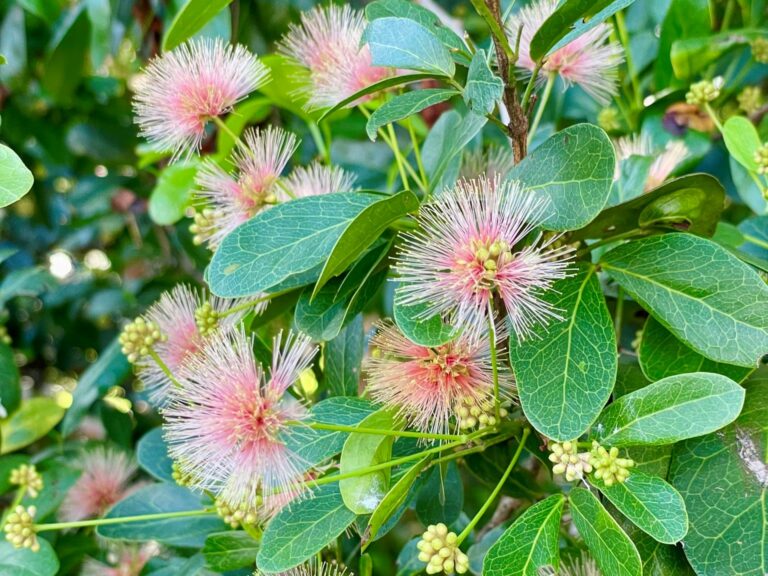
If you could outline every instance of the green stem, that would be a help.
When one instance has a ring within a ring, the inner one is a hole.
[[[399,147],[393,125],[390,123],[386,125],[391,144],[390,146],[393,152],[402,183],[405,190],[410,190],[410,184],[404,167],[402,155]]]
[[[165,362],[159,356],[153,348],[149,348],[149,354],[155,362],[161,369],[166,375],[176,388],[182,388],[181,384],[177,380]]]
[[[543,65],[543,61],[537,63],[532,75],[526,87],[522,101],[521,106],[524,111],[526,110],[530,100],[533,90],[533,88],[537,80],[540,70]]]
[[[422,161],[421,154],[417,138],[413,126],[412,120],[409,118],[407,122],[408,129],[412,144],[415,158],[421,181],[420,183],[424,190],[428,189],[428,180],[424,166]]]
[[[728,0],[724,14],[723,20],[721,26],[720,31],[724,31],[728,29],[731,20],[734,12],[735,4],[734,0]]]
[[[233,132],[219,116],[210,116],[211,120],[215,123],[220,130],[224,132],[237,144],[242,145],[242,142],[239,136]]]
[[[632,57],[629,39],[624,19],[623,12],[620,11],[615,14],[615,19],[619,37],[624,50],[627,68],[634,94],[635,104],[638,110],[642,109],[642,95]]]
[[[113,518],[94,519],[81,521],[41,524],[35,525],[35,532],[39,533],[45,531],[60,530],[85,527],[99,526],[135,522],[148,521],[216,514],[208,509],[195,510],[161,513]]]
[[[713,121],[718,130],[722,134],[723,132],[723,127],[715,111],[714,111],[709,103],[705,103],[705,108],[707,112]]]
[[[464,541],[481,519],[495,500],[519,459],[531,430],[527,428],[523,432],[522,437],[516,451],[507,468],[491,494],[477,513],[458,537],[457,542],[457,547]]]
[[[348,426],[315,422],[306,423],[296,422],[295,425],[303,426],[307,426],[312,429],[342,432],[402,437],[438,440],[456,441],[467,442],[467,435],[453,435],[447,434],[425,433],[414,431],[406,431],[390,430],[374,428]]]
[[[10,505],[3,513],[2,517],[2,521],[0,521],[0,527],[4,527],[6,520],[7,516],[20,504],[25,494],[26,490],[26,486],[21,485],[17,490],[13,500]]]
[[[617,345],[618,349],[621,350],[621,337],[624,303],[624,293],[623,288],[619,285],[617,292],[617,300],[616,304],[614,325],[615,329]]]
[[[492,297],[488,302],[488,315],[489,331],[490,349],[492,373],[496,422],[501,422],[501,406],[499,384],[497,349],[496,335]]]
[[[506,434],[493,438],[488,441],[474,447],[452,453],[452,454],[430,461],[430,467],[461,458],[465,456],[485,451],[486,450],[491,447],[507,440],[513,436],[513,434]]]
[[[556,72],[551,72],[548,76],[547,80],[541,100],[538,105],[535,117],[529,131],[527,142],[529,147],[533,139],[541,121],[545,109],[551,94],[555,82],[556,76]]]
[[[275,292],[277,293],[268,294],[259,298],[245,302],[220,313],[219,312],[219,319],[230,315],[235,314],[253,307],[261,303],[272,299],[285,293],[286,292]]]
[[[323,137],[316,123],[314,122],[308,122],[307,125],[314,142],[322,159],[324,164],[328,165],[331,161],[330,156],[330,149],[326,145]]]
[[[585,255],[597,248],[623,240],[644,236],[650,233],[650,230],[645,230],[633,229],[633,230],[603,239],[586,246],[576,252],[575,257],[577,258]]]

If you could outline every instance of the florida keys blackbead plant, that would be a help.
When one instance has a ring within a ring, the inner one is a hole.
[[[768,575],[768,119],[768,7],[762,0],[613,0],[286,2],[189,0],[185,3],[135,2],[132,15],[110,2],[5,2],[1,31],[79,38],[95,52],[89,89],[73,80],[26,88],[66,112],[72,97],[112,80],[113,117],[134,120],[129,159],[94,166],[97,178],[117,169],[123,181],[110,209],[128,223],[93,257],[95,235],[64,241],[49,270],[4,268],[0,300],[7,308],[0,347],[0,491],[4,496],[0,574],[377,576],[431,574],[607,576]],[[28,300],[54,307],[83,281],[60,271],[81,250],[91,274],[107,270],[121,234],[134,256],[177,255],[176,263],[137,274],[128,264],[109,281],[132,293],[132,305],[95,329],[109,340],[74,385],[36,386]],[[38,140],[24,136],[24,122],[9,120],[8,144],[0,146],[0,201],[21,206],[30,187],[42,199],[50,177]],[[0,89],[13,115],[36,114],[21,83]],[[25,69],[18,49],[0,39],[10,79]],[[96,159],[110,140],[67,135]],[[5,232],[0,258],[9,259],[27,233]],[[24,211],[18,208],[15,230],[25,230]]]

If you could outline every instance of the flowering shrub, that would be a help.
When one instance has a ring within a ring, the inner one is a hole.
[[[764,2],[532,0],[528,2],[372,0],[363,6],[318,4],[287,11],[282,3],[196,0],[178,4],[96,2],[5,2],[0,35],[3,129],[0,151],[0,202],[5,205],[0,302],[6,308],[0,341],[0,494],[3,498],[0,574],[365,576],[433,574],[606,576],[768,574],[768,379],[768,106],[762,92],[768,75]],[[47,254],[47,269],[33,264]]]

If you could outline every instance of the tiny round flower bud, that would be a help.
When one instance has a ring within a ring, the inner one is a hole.
[[[564,475],[566,480],[569,482],[580,480],[584,474],[592,471],[592,466],[590,462],[591,456],[589,452],[583,453],[578,453],[578,447],[576,441],[566,441],[561,444],[557,443],[550,444],[549,448],[551,452],[549,460],[554,463],[552,471],[554,475]]]
[[[218,328],[219,320],[219,314],[217,310],[215,310],[211,302],[207,301],[195,310],[195,322],[201,335],[203,336],[207,336],[214,332]]]
[[[753,58],[758,62],[764,64],[768,64],[768,39],[760,37],[751,42],[751,49]]]
[[[763,143],[757,150],[754,157],[758,167],[757,170],[759,174],[768,174],[768,143]]]
[[[15,548],[27,548],[36,553],[40,548],[35,531],[34,524],[34,517],[36,513],[36,506],[26,507],[19,505],[8,515],[4,529],[6,533],[6,540],[10,542]]]
[[[467,556],[458,547],[458,536],[449,530],[444,523],[429,526],[416,546],[419,550],[419,560],[427,564],[425,571],[429,574],[437,574],[441,573],[450,574],[457,573],[461,574],[467,571],[469,562]]]
[[[37,471],[34,465],[21,464],[18,468],[12,470],[10,476],[10,483],[25,488],[27,494],[32,498],[36,498],[43,487],[43,481],[42,477]]]
[[[606,486],[611,486],[616,483],[622,483],[629,477],[629,469],[635,465],[634,461],[628,458],[620,458],[618,448],[614,447],[608,450],[595,441],[591,453],[591,465],[595,468],[594,476],[603,481]]]
[[[756,112],[761,108],[763,99],[761,88],[758,86],[748,86],[742,90],[740,94],[737,97],[740,109],[748,114],[752,114]]]
[[[686,96],[686,100],[688,104],[703,105],[713,101],[720,96],[720,90],[722,86],[722,79],[718,78],[713,81],[707,80],[703,80],[692,84]]]
[[[242,525],[252,525],[256,524],[259,518],[257,506],[242,504],[235,507],[218,498],[215,504],[218,515],[235,530]]]
[[[119,338],[123,353],[128,358],[129,362],[134,363],[142,357],[148,355],[150,350],[155,343],[164,341],[165,337],[154,322],[148,321],[141,317],[138,317],[132,322],[125,326]]]

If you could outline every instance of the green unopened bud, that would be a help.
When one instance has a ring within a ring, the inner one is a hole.
[[[600,127],[607,132],[619,131],[621,127],[619,120],[619,114],[618,110],[612,107],[604,108],[598,113],[597,122]]]
[[[768,39],[764,38],[757,38],[751,42],[751,49],[753,58],[756,62],[764,64],[768,64]]]
[[[427,531],[423,533],[422,538],[417,544],[419,560],[427,564],[425,570],[427,574],[437,574],[441,573],[450,574],[465,574],[469,567],[469,560],[466,554],[458,548],[458,537],[454,532],[450,532],[445,524],[440,524],[428,526]]]
[[[148,321],[141,317],[138,317],[132,322],[125,326],[119,338],[123,353],[131,363],[135,363],[142,357],[148,355],[151,348],[158,342],[164,341],[167,337],[161,333],[158,326],[153,321]]]
[[[757,165],[757,170],[759,174],[768,174],[768,143],[764,143],[759,147],[755,153],[754,158]]]
[[[194,480],[193,476],[183,471],[181,466],[178,462],[174,461],[172,465],[172,477],[175,482],[180,486],[185,487],[189,487],[194,485]]]
[[[210,208],[205,208],[194,213],[193,222],[189,228],[190,231],[193,235],[193,243],[197,245],[201,245],[210,237],[211,233],[215,228],[216,224],[217,215],[216,211]]]
[[[23,464],[12,470],[10,476],[10,483],[24,488],[27,494],[32,498],[36,498],[43,487],[43,481],[42,477],[37,471],[34,465]]]
[[[256,524],[259,520],[258,507],[242,503],[237,508],[230,505],[218,498],[215,504],[218,515],[228,524],[234,529],[246,525],[251,526]]]
[[[218,327],[220,317],[219,313],[215,310],[210,302],[206,302],[195,310],[195,321],[200,334],[205,337],[211,335]]]
[[[762,102],[762,93],[759,86],[750,86],[743,89],[737,98],[741,110],[748,114],[752,114],[756,112],[761,108]]]
[[[34,521],[34,517],[36,513],[36,506],[31,506],[27,508],[19,505],[7,516],[4,530],[6,533],[6,538],[16,549],[27,548],[35,552],[39,551],[40,547],[35,530]]]
[[[564,475],[566,480],[569,482],[580,480],[584,474],[592,472],[591,455],[589,452],[579,453],[576,441],[568,441],[561,443],[551,443],[549,446],[550,451],[549,460],[554,463],[552,471],[557,475]]]
[[[595,478],[601,479],[606,486],[611,486],[616,483],[622,483],[629,477],[629,469],[635,465],[634,461],[628,458],[623,458],[619,457],[619,450],[616,446],[609,449],[605,448],[595,441],[591,453],[591,463],[595,470],[594,474]]]
[[[722,86],[722,79],[715,79],[715,81],[703,80],[695,83],[691,85],[689,90],[686,95],[686,99],[687,103],[701,106],[713,101],[720,96],[720,90]]]
[[[481,429],[486,427],[495,426],[498,422],[496,417],[495,406],[491,399],[480,401],[475,400],[470,397],[465,397],[455,410],[456,419],[460,430],[468,430],[477,427]],[[502,419],[508,415],[508,410],[503,405],[498,412]]]

